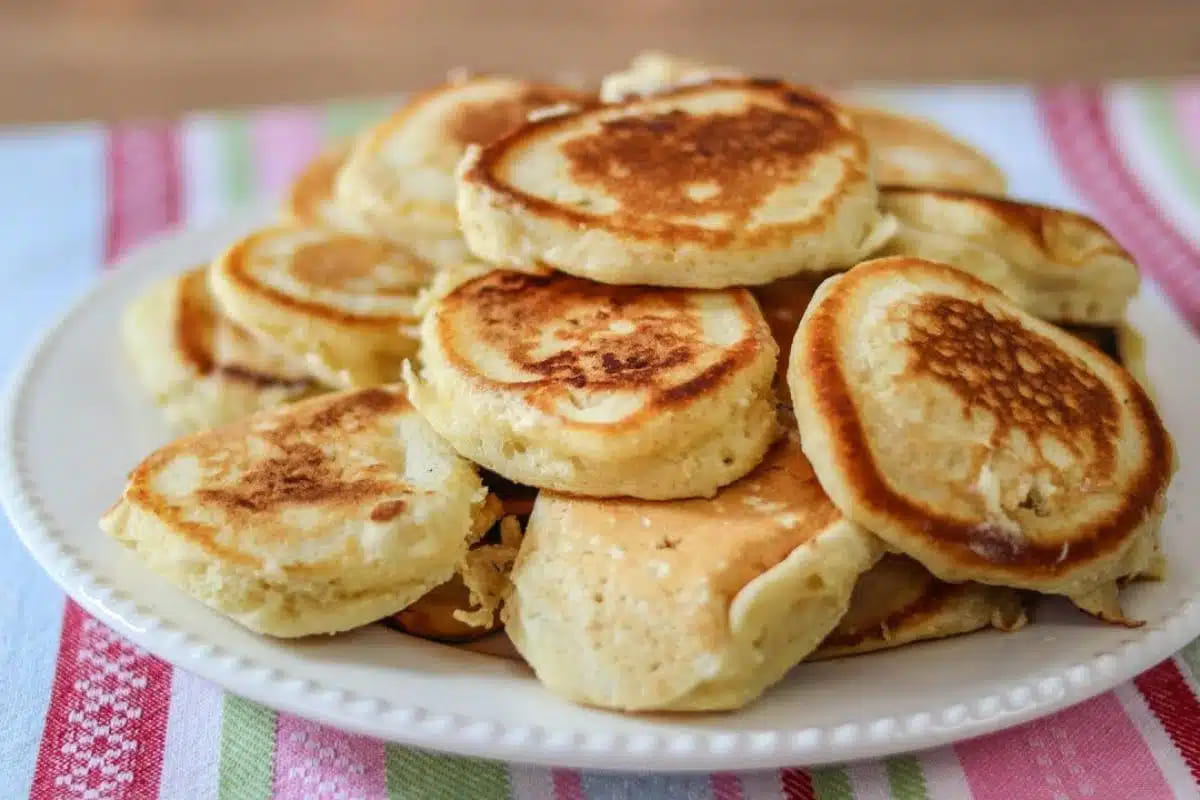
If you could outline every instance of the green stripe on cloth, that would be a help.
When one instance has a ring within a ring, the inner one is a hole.
[[[396,99],[381,99],[342,101],[329,105],[325,110],[324,132],[326,139],[333,140],[356,135],[372,124],[382,119],[399,104]]]
[[[1200,682],[1200,638],[1192,642],[1183,648],[1180,653],[1181,659],[1186,665],[1194,678]]]
[[[457,800],[462,797],[477,800],[507,800],[511,793],[508,768],[505,764],[477,759],[431,754],[395,745],[388,745],[386,749],[387,796],[393,800]]]
[[[818,800],[854,800],[848,774],[844,768],[821,768],[812,770],[811,777],[814,794]]]
[[[926,783],[921,766],[917,758],[910,756],[902,756],[886,760],[886,768],[890,792],[894,800],[927,800],[928,796]]]
[[[220,120],[220,135],[225,195],[227,202],[236,204],[247,201],[253,194],[256,176],[253,164],[248,120],[243,117],[231,117]]]
[[[257,800],[270,797],[272,792],[276,721],[276,713],[266,708],[228,693],[225,698],[222,718],[218,794],[219,800]]]
[[[1171,173],[1194,201],[1200,204],[1200,168],[1193,161],[1182,138],[1182,133],[1173,109],[1172,97],[1168,89],[1157,87],[1138,88],[1137,96],[1150,132],[1157,145],[1157,149],[1169,167]]]

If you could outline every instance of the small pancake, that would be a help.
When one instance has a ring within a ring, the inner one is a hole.
[[[480,259],[518,269],[547,266],[604,283],[714,288],[760,284],[805,271],[823,271],[851,265],[881,245],[893,229],[892,221],[879,213],[876,188],[869,175],[866,146],[849,117],[823,95],[774,80],[716,79],[612,105],[545,116],[482,148],[471,148],[459,168],[458,212],[467,244]]]
[[[855,120],[870,149],[874,180],[879,184],[964,190],[986,194],[1003,195],[1007,187],[1007,179],[1004,173],[987,155],[933,123],[919,118],[879,108],[846,104],[845,109]]]
[[[869,261],[821,284],[796,333],[788,377],[804,448],[831,499],[850,517],[948,582],[970,580],[1083,598],[1105,582],[1143,571],[1153,556],[1172,466],[1172,444],[1147,393],[1123,368],[1078,338],[1021,310],[996,289],[948,265],[895,256]]]
[[[338,174],[349,155],[353,142],[348,140],[337,143],[315,157],[292,182],[284,201],[284,216],[286,222],[299,227],[317,227],[356,233],[369,233],[363,222],[334,202],[334,188]]]
[[[818,649],[807,658],[811,661],[866,653],[897,647],[914,642],[955,636],[990,627],[1012,632],[1029,622],[1020,593],[1016,590],[970,582],[955,584],[940,581],[916,561],[903,555],[888,553],[860,578],[854,589],[848,611]]]
[[[364,220],[376,234],[408,245],[415,238],[458,238],[459,229],[455,203],[454,170],[468,145],[487,143],[522,124],[531,111],[564,103],[594,103],[593,96],[566,87],[498,75],[483,75],[444,84],[417,95],[391,116],[364,134],[339,175],[335,189],[337,202]]]
[[[595,496],[627,495],[657,500],[708,495],[752,469],[776,434],[770,385],[777,349],[751,295],[744,290],[705,291],[605,286],[558,273],[540,276],[508,271],[496,271],[463,283],[432,304],[422,323],[421,378],[407,370],[412,400],[460,453],[490,470],[524,485]]]
[[[231,422],[259,410],[274,407],[324,390],[296,360],[280,355],[243,328],[218,312],[208,289],[205,267],[200,267],[155,282],[125,310],[121,323],[122,342],[140,383],[151,393],[170,425],[179,433],[188,433]]]
[[[821,642],[846,611],[855,583],[883,552],[878,539],[845,520],[824,494],[792,433],[775,444],[755,470],[709,499],[662,502],[588,499],[541,492],[511,577],[513,589],[502,613],[510,640],[550,690],[578,703],[624,710],[710,710],[739,708],[753,701]]]
[[[450,578],[479,534],[487,494],[473,468],[438,438],[396,387],[380,387],[328,395],[260,413],[235,424],[182,438],[154,452],[133,470],[120,500],[101,518],[100,527],[140,556],[147,566],[196,599],[252,630],[273,636],[290,637],[350,630],[396,612]]]
[[[1141,281],[1135,261],[1098,222],[1078,213],[963,191],[886,186],[881,187],[881,205],[900,221],[900,228],[880,253],[912,256],[950,263],[996,286],[1031,314],[1054,322],[1101,325],[1119,324]]]
[[[257,231],[231,246],[213,265],[209,282],[223,312],[293,357],[303,359],[310,372],[328,384],[346,388],[367,386],[399,380],[401,362],[416,352],[418,318],[415,309],[416,298],[432,277],[434,268],[413,253],[380,240],[317,228],[276,227]]]

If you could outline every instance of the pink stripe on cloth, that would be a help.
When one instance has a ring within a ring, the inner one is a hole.
[[[259,191],[274,193],[283,189],[321,149],[322,135],[319,117],[315,111],[303,109],[274,109],[258,113],[251,120],[249,135],[251,141]]]
[[[1095,800],[1117,800],[1128,798],[1143,800],[1169,800],[1175,796],[1158,767],[1143,738],[1115,696],[1110,692],[1040,721],[956,745],[957,752],[975,800],[1055,800],[1080,797]]]
[[[273,800],[301,800],[305,798],[329,799],[350,797],[383,798],[387,796],[386,757],[384,742],[367,737],[345,733],[293,715],[281,713],[278,717],[276,736]]]
[[[1181,126],[1183,137],[1187,145],[1193,164],[1200,169],[1200,84],[1194,84],[1179,87],[1174,90],[1174,101],[1175,111]]]
[[[578,770],[564,769],[553,769],[552,774],[555,800],[585,800],[581,774]]]
[[[181,215],[180,134],[174,125],[156,123],[143,125],[126,124],[114,126],[109,132],[106,163],[108,188],[105,252],[106,261],[112,260],[150,236],[160,233],[178,223]]]
[[[1039,96],[1039,105],[1044,124],[1060,162],[1099,218],[1135,257],[1142,269],[1161,285],[1170,301],[1193,327],[1200,331],[1200,252],[1168,222],[1124,161],[1108,127],[1099,92],[1069,88],[1046,91]]]
[[[728,772],[718,772],[710,775],[710,784],[713,800],[743,800],[741,783],[737,774]]]

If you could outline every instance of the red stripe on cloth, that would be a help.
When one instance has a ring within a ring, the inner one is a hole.
[[[1200,704],[1174,660],[1170,659],[1135,678],[1135,685],[1145,698],[1150,709],[1160,721],[1187,764],[1194,778],[1200,783]]]
[[[710,775],[710,784],[713,800],[742,800],[743,796],[741,782],[736,773],[718,772]]]
[[[1140,267],[1162,286],[1169,300],[1194,327],[1200,330],[1200,251],[1169,222],[1125,162],[1108,126],[1101,95],[1097,90],[1067,88],[1043,91],[1038,99],[1042,120],[1058,158],[1072,181],[1103,223],[1136,258]]]
[[[56,670],[31,793],[34,800],[91,795],[112,800],[141,800],[157,796],[170,701],[171,667],[123,639],[68,600],[65,609]],[[181,211],[179,138],[173,125],[117,125],[109,130],[106,154],[108,202],[104,261],[110,262],[141,241],[179,221]]]
[[[585,800],[585,795],[582,784],[582,776],[578,770],[562,769],[555,769],[551,771],[555,800]]]
[[[175,126],[163,123],[139,125],[117,125],[110,128],[106,157],[108,191],[105,260],[115,259],[148,237],[159,233],[179,222],[181,213],[181,180],[179,135]]]
[[[788,800],[815,800],[815,793],[810,772],[805,770],[793,768],[785,768],[780,770],[780,782],[784,798]]]
[[[70,601],[65,610],[60,650],[49,709],[30,796],[35,800],[90,796],[116,800],[152,798],[157,795],[169,704],[170,667],[121,638]]]

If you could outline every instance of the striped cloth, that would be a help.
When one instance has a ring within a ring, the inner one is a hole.
[[[739,800],[743,798],[1053,800],[1147,800],[1200,797],[1200,642],[1112,692],[1038,722],[955,746],[882,760],[827,768],[667,777],[537,768],[433,755],[342,732],[248,702],[144,653],[87,615],[48,583],[11,535],[0,535],[0,602],[5,610],[0,651],[0,786],[4,797],[65,798],[419,798],[706,798]],[[180,222],[201,223],[260,193],[277,193],[327,138],[352,133],[391,105],[384,100],[317,109],[277,108],[239,116],[192,116],[177,122],[70,127],[0,133],[0,246],[0,281],[10,292],[0,328],[0,367],[6,370],[34,331],[93,279],[95,271],[144,239]],[[1036,92],[1013,88],[864,92],[867,98],[934,117],[994,153],[1011,176],[1013,193],[1093,212],[1112,229],[1184,316],[1200,327],[1200,85],[1161,87],[1123,86],[1101,91],[1065,88]]]

